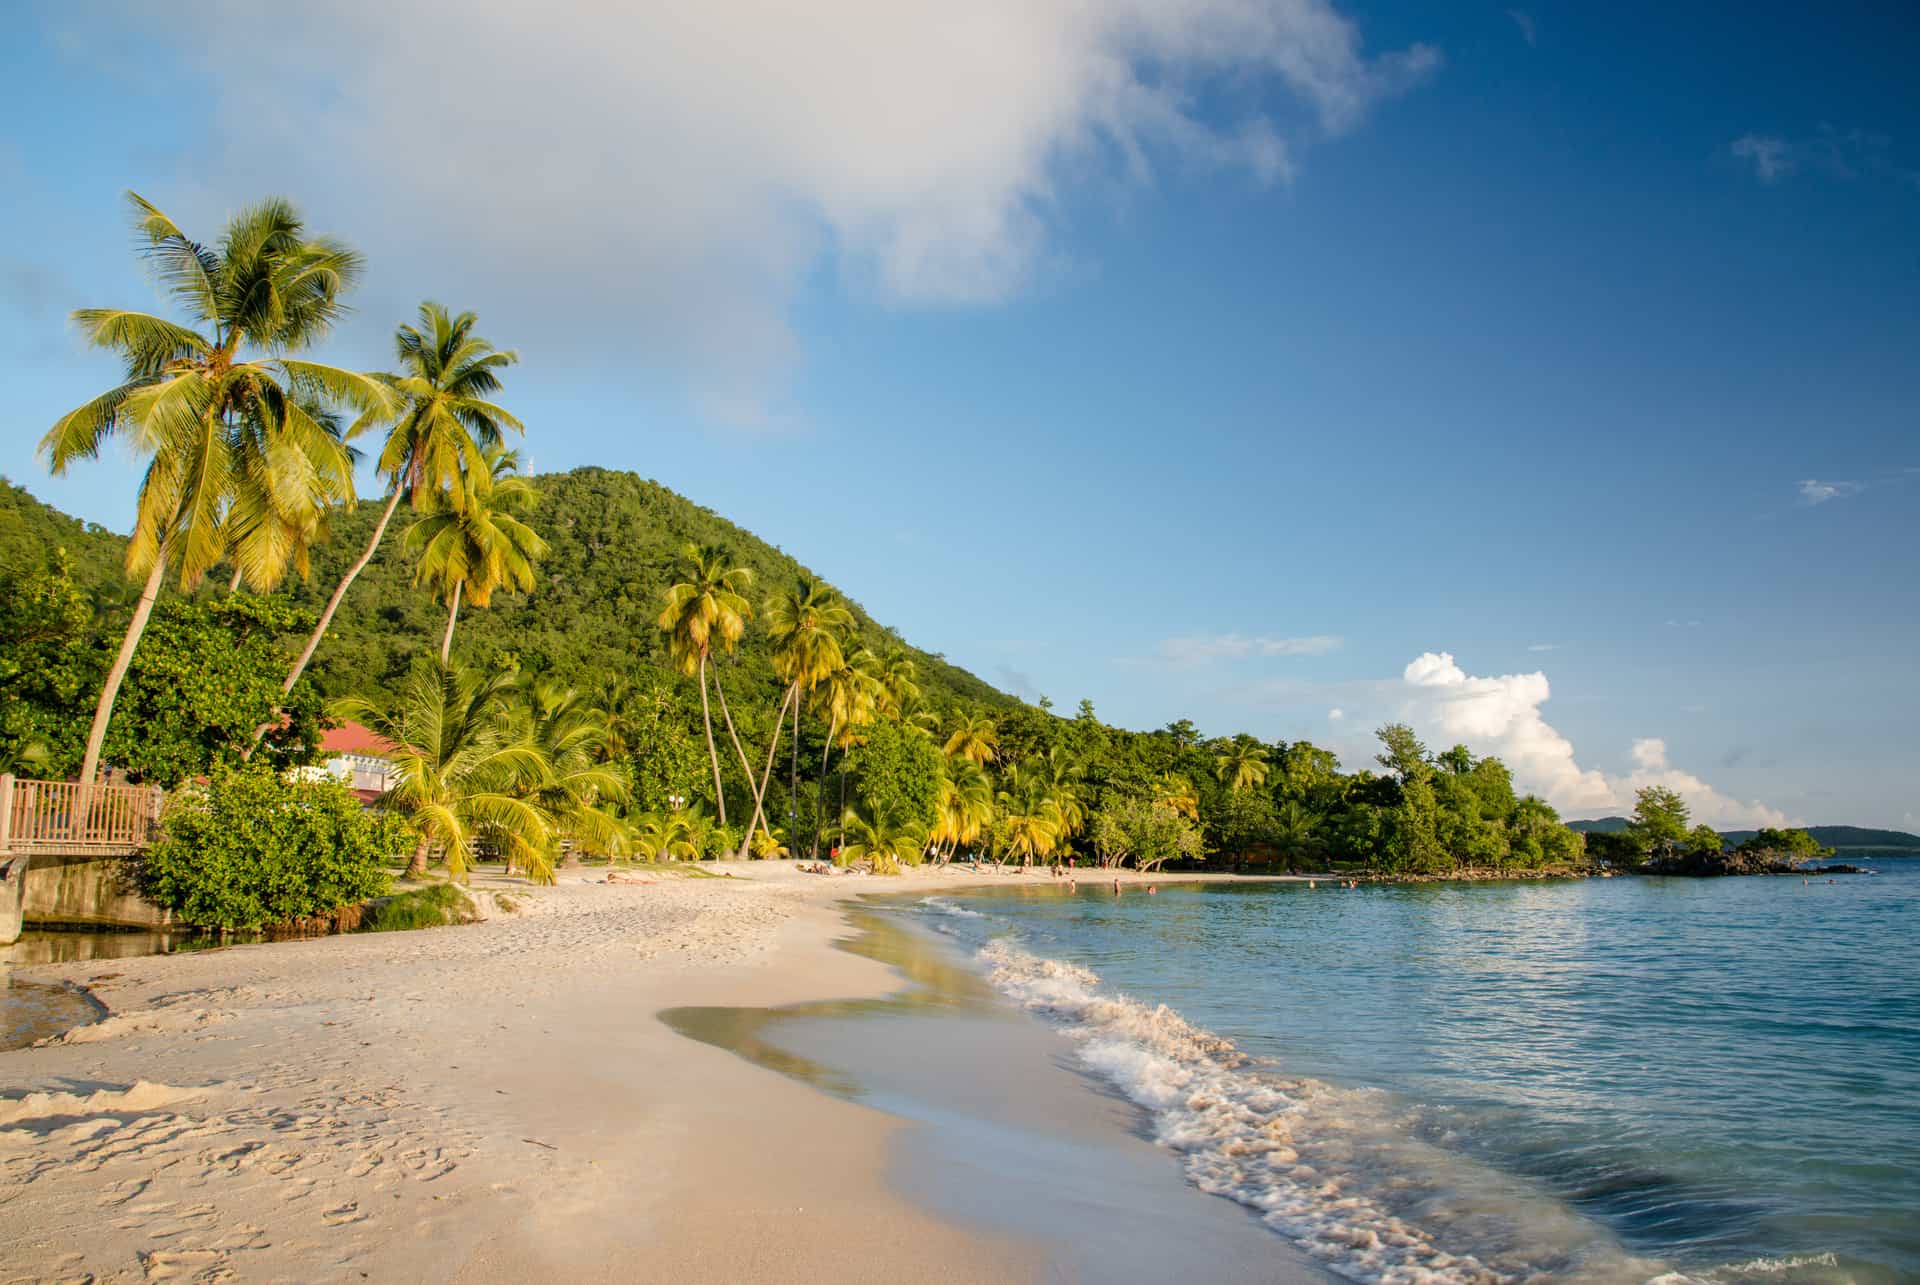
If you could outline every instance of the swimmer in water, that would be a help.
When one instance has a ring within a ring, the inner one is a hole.
[[[1148,889],[1148,895],[1157,895],[1157,887],[1156,887],[1150,885]]]

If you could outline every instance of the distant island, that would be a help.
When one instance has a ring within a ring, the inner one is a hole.
[[[1883,857],[1920,856],[1920,835],[1901,831],[1844,825],[1817,825],[1804,828],[1821,846],[1856,857]],[[1583,834],[1612,834],[1627,832],[1632,822],[1627,817],[1611,816],[1596,819],[1567,821],[1567,828]],[[1728,848],[1736,847],[1755,837],[1759,832],[1755,830],[1731,830],[1720,833]]]

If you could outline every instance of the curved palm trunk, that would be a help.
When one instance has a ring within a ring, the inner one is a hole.
[[[424,877],[427,871],[427,863],[430,852],[431,842],[430,838],[423,834],[418,841],[405,873],[407,877],[418,879]]]
[[[713,681],[714,688],[719,697],[728,734],[741,766],[744,778],[754,802],[754,810],[748,825],[745,829],[740,854],[743,860],[756,824],[761,824],[761,793],[756,787],[755,779],[734,725],[723,686],[716,671]]]
[[[282,695],[288,695],[304,673],[351,585],[373,558],[400,500],[404,489],[396,482],[391,490],[387,504],[362,554],[349,568],[331,595],[314,629],[283,683]],[[263,722],[255,729],[251,744],[242,756],[243,761],[248,761],[281,712],[276,709],[273,718]]]
[[[87,741],[79,781],[84,786],[93,784],[98,768],[105,736],[117,696],[150,616],[165,575],[168,547],[163,541],[141,593],[121,645],[101,691]]]
[[[718,758],[712,730],[706,680],[707,656],[703,649],[699,662],[699,682],[702,700],[703,721],[716,794],[716,805],[719,822],[723,827],[726,823],[725,803]]]
[[[463,582],[456,582],[451,596],[449,614],[440,649],[440,659],[443,666],[447,665],[449,661],[451,643],[459,609]]]
[[[797,692],[797,685],[791,685],[776,717],[775,728],[770,742],[766,760],[755,797],[755,810],[739,852],[739,859],[745,860],[749,851],[751,836],[756,825],[766,831],[770,847],[774,845],[769,822],[765,819],[764,800],[769,786],[780,734],[784,725],[787,706]]]
[[[307,667],[351,585],[373,558],[402,496],[403,488],[396,482],[392,488],[387,504],[362,554],[348,569],[327,602],[313,632],[283,683],[282,694],[290,692]]]
[[[812,859],[818,859],[818,846],[824,824],[824,792],[833,742],[838,730],[838,722],[836,714],[830,718],[829,734],[823,746],[821,771],[816,793],[816,815],[811,848]]]

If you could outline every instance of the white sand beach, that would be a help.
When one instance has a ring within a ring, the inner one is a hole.
[[[950,1222],[900,1199],[886,1181],[887,1154],[900,1122],[672,1033],[654,1014],[675,1005],[762,1005],[886,992],[898,984],[886,967],[831,948],[846,929],[834,902],[856,894],[1047,882],[1046,876],[928,870],[893,880],[802,875],[789,865],[746,863],[722,879],[661,876],[646,884],[604,884],[602,872],[565,872],[556,888],[511,890],[517,909],[475,925],[21,969],[23,976],[86,985],[112,1015],[34,1048],[0,1053],[0,1255],[10,1280],[698,1280],[976,1281],[1054,1279],[1041,1244]]]

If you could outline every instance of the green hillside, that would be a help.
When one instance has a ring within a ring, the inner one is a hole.
[[[665,638],[654,625],[666,587],[679,577],[680,549],[689,542],[726,544],[755,577],[754,601],[808,571],[800,562],[709,510],[633,473],[586,468],[534,479],[543,499],[532,520],[550,546],[533,593],[497,596],[489,609],[462,612],[456,648],[467,659],[489,664],[509,655],[524,668],[595,689],[618,677],[642,682],[667,668]],[[325,695],[374,694],[392,687],[438,638],[444,611],[409,586],[410,562],[401,543],[410,514],[402,507],[374,563],[359,577],[317,656],[311,673]],[[67,516],[0,479],[0,572],[38,565],[51,547],[67,548],[77,578],[106,603],[131,597],[120,569],[124,538]],[[861,641],[877,650],[902,646],[916,663],[920,683],[933,704],[1012,706],[1014,699],[937,656],[912,648],[854,603]],[[371,532],[381,506],[367,501],[333,521],[331,542],[316,552],[310,580],[287,587],[295,605],[316,611]],[[768,705],[776,687],[763,634],[751,628],[726,682],[748,706]]]

